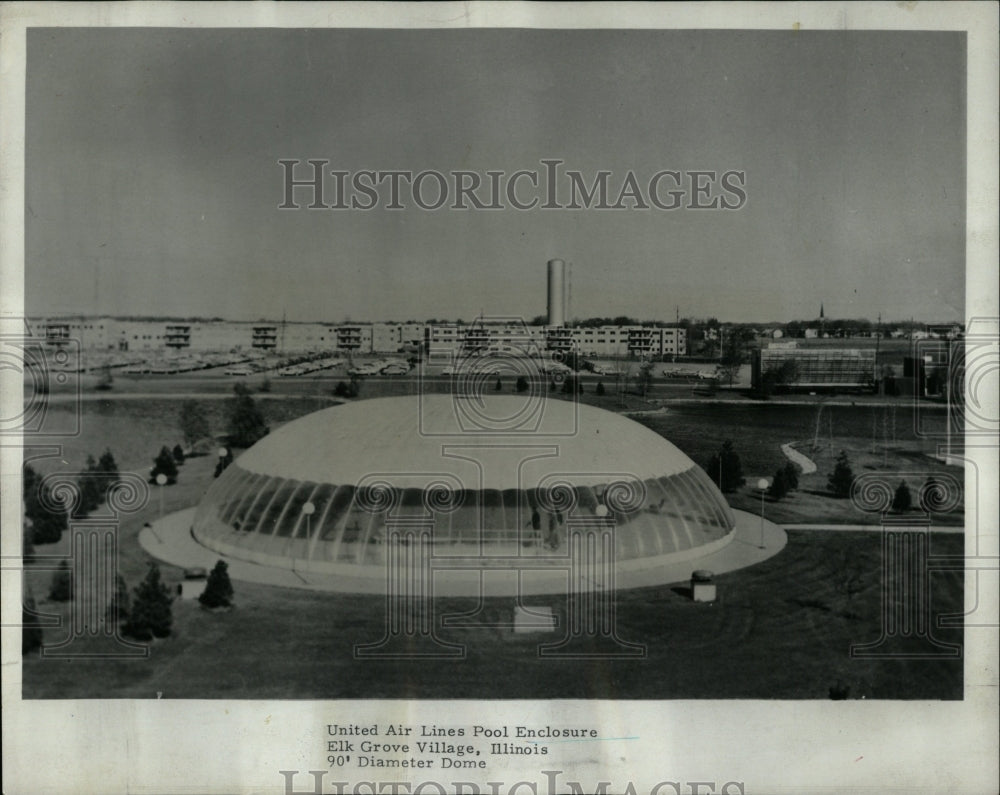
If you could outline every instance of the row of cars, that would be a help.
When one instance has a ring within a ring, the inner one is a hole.
[[[304,362],[280,368],[277,372],[279,376],[288,377],[307,375],[322,370],[334,368],[343,364],[345,360],[337,358],[325,358],[323,359]]]
[[[466,373],[495,373],[499,375],[527,375],[527,373],[512,371],[509,363],[502,360],[492,360],[488,359],[474,360],[467,359],[459,364],[446,366],[440,371],[440,375],[453,375],[457,372]],[[576,373],[573,369],[563,363],[554,361],[538,361],[532,360],[531,368],[535,373],[547,375],[570,375]]]
[[[666,378],[676,378],[706,380],[718,380],[721,376],[719,369],[713,371],[705,370],[693,371],[676,368],[674,369],[662,369],[662,376]]]
[[[368,362],[352,366],[347,372],[352,376],[391,375],[406,375],[411,369],[410,363],[405,360],[399,359],[380,359],[373,362]]]
[[[242,363],[249,361],[250,357],[244,354],[220,353],[218,354],[197,354],[175,357],[139,361],[130,365],[123,371],[127,374],[154,374],[158,375],[182,373],[214,368],[222,366],[238,366]]]

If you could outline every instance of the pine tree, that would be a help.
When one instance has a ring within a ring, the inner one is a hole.
[[[172,452],[165,445],[154,460],[154,466],[150,474],[150,481],[155,482],[158,476],[162,474],[166,476],[168,484],[175,484],[178,471]]]
[[[101,494],[102,500],[106,499],[107,493],[120,479],[118,466],[110,449],[106,447],[97,464],[97,469],[103,476],[101,482]]]
[[[199,602],[206,608],[226,607],[231,605],[234,592],[227,571],[228,565],[220,559],[210,573],[204,591],[199,597]]]
[[[350,384],[343,381],[338,382],[334,390],[334,395],[341,398],[352,398],[357,397],[359,391],[357,382],[353,377]]]
[[[788,494],[789,488],[784,468],[780,468],[776,472],[766,494],[776,501],[781,499]]]
[[[116,623],[128,617],[130,604],[128,589],[124,579],[119,572],[116,576],[116,586],[110,603],[107,609],[107,620],[111,622]]]
[[[494,390],[497,392],[501,392],[503,388],[502,381],[500,377],[498,377],[495,384]]]
[[[22,558],[24,565],[32,564],[35,559],[35,550],[33,540],[34,534],[34,530],[30,521],[25,521],[22,525]]]
[[[60,602],[71,601],[73,598],[73,589],[72,574],[65,559],[60,564],[52,579],[49,595],[49,600]]]
[[[518,393],[522,393],[529,390],[529,384],[527,378],[523,376],[519,376],[516,381],[516,385],[515,388]]]
[[[177,465],[181,465],[185,462],[185,457],[183,449],[178,443],[173,449],[172,453],[174,460]]]
[[[605,388],[603,382],[599,382],[596,386],[595,393],[602,396],[605,395]]]
[[[80,494],[80,500],[76,509],[78,518],[85,516],[98,508],[103,499],[102,486],[102,479],[98,471],[98,464],[92,455],[87,455],[86,470],[77,479],[77,484]]]
[[[22,654],[26,654],[41,647],[43,639],[43,632],[37,616],[34,611],[36,606],[30,588],[26,586],[26,590],[22,602]]]
[[[54,510],[49,508],[53,503],[48,487],[43,483],[41,478],[30,465],[25,465],[23,480],[24,489],[23,496],[26,516],[31,522],[33,543],[38,545],[58,542],[68,526],[68,511],[58,509]]]
[[[799,471],[798,467],[795,463],[788,461],[783,468],[784,478],[789,491],[798,489],[799,485]]]
[[[850,495],[854,477],[846,451],[842,450],[836,460],[834,471],[828,477],[828,487],[835,497],[845,498]]]
[[[248,448],[265,436],[269,431],[262,414],[256,405],[246,386],[238,382],[234,387],[234,397],[230,402],[228,408],[228,430],[230,443],[238,447]]]
[[[721,449],[709,462],[708,474],[723,492],[731,492],[746,482],[742,472],[742,466],[739,456],[735,451],[731,440],[726,440]]]
[[[173,600],[166,587],[162,582],[159,568],[156,563],[152,563],[146,577],[134,591],[134,597],[128,620],[122,629],[124,633],[139,640],[149,640],[153,637],[164,638],[170,634],[172,621],[171,605]]]
[[[208,419],[201,405],[196,400],[185,400],[180,408],[179,423],[185,442],[190,449],[198,442],[205,438],[210,436],[211,431]]]
[[[905,480],[901,481],[894,494],[892,505],[892,509],[897,512],[902,513],[910,510],[912,503],[912,495]]]

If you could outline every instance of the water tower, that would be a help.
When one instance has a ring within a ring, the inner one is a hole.
[[[564,326],[566,319],[567,292],[568,284],[566,277],[566,266],[564,261],[560,259],[552,259],[547,262],[548,285],[548,326]]]

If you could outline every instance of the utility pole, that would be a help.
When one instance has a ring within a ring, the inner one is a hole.
[[[677,353],[679,346],[679,305],[675,305],[675,318],[674,341],[674,354],[672,359],[672,363],[676,363]]]
[[[876,380],[878,393],[882,393],[882,385],[879,370],[879,361],[878,363],[881,334],[881,313],[879,312],[877,321],[875,359],[874,367],[875,371],[874,374]]]

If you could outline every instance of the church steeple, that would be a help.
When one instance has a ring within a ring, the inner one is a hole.
[[[825,316],[824,311],[824,306],[822,302],[821,301],[821,306],[819,316],[820,319],[824,319]]]

